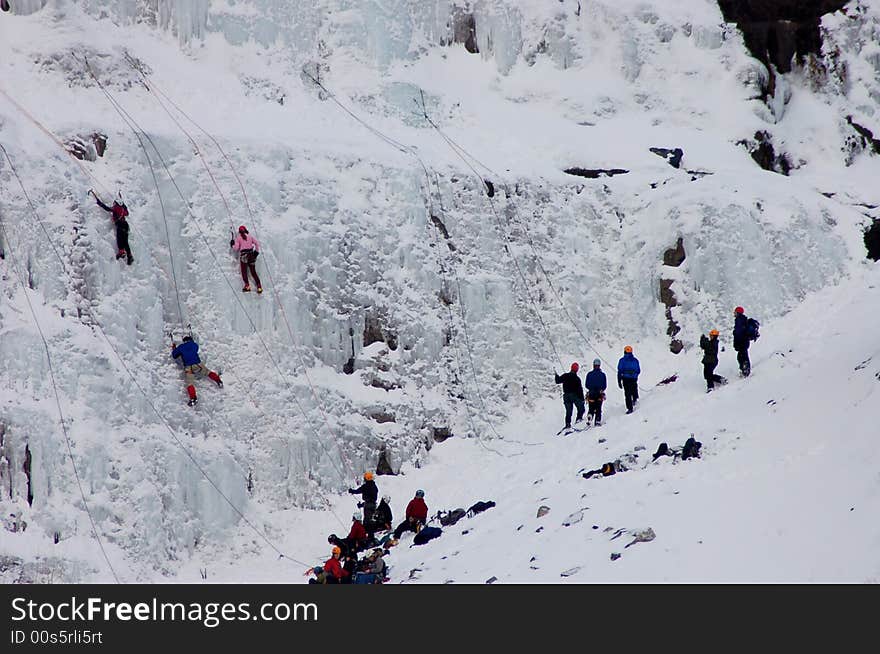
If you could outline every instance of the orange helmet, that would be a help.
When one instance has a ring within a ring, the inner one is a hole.
[[[367,471],[369,472],[365,472],[363,476],[364,480],[369,481],[373,480],[374,475],[372,474],[374,473]]]
[[[338,546],[334,546],[331,551],[333,556],[340,555],[341,555],[341,548]]]
[[[709,333],[710,336],[717,336],[719,335],[719,331],[716,329],[712,329]]]
[[[632,346],[628,345],[624,347],[624,352],[627,353],[632,353],[633,349]]]

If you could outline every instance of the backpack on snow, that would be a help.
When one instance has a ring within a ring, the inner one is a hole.
[[[433,539],[439,537],[442,533],[442,529],[435,527],[423,527],[416,535],[413,541],[413,545],[422,545]]]
[[[494,501],[478,501],[467,510],[467,514],[469,518],[490,508],[492,508],[496,505]]]
[[[759,331],[760,323],[753,318],[748,318],[746,324],[746,335],[748,339],[753,341],[758,339],[760,335]]]
[[[689,458],[700,458],[700,450],[702,443],[698,441],[692,436],[687,439],[684,445],[681,454],[682,460],[686,460]]]
[[[458,508],[448,512],[438,512],[438,516],[441,526],[449,526],[453,525],[466,515],[466,511],[462,508]]]

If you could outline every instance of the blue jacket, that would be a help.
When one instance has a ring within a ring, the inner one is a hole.
[[[182,357],[184,366],[189,366],[201,363],[198,354],[199,345],[193,341],[185,341],[172,350],[171,356],[175,358]]]
[[[640,373],[640,367],[639,362],[631,352],[627,352],[619,361],[618,366],[618,380],[627,379],[637,379]]]
[[[599,369],[594,369],[587,374],[585,381],[585,386],[592,397],[598,397],[599,393],[607,389],[607,381],[605,373]]]

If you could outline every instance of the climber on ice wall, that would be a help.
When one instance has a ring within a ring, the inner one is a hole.
[[[184,367],[186,387],[189,398],[188,406],[194,406],[197,402],[197,398],[194,383],[196,376],[207,376],[216,383],[219,388],[223,388],[223,383],[218,373],[211,370],[201,362],[198,353],[199,347],[192,337],[188,335],[183,337],[183,342],[178,346],[172,341],[172,348],[171,357],[176,358],[181,357]]]
[[[230,240],[230,246],[234,251],[239,253],[240,269],[244,285],[243,292],[248,292],[251,290],[248,276],[248,269],[253,277],[257,288],[257,293],[262,293],[262,288],[260,279],[256,271],[255,263],[258,256],[260,247],[258,241],[249,235],[247,228],[243,225],[238,227],[238,235]]]
[[[92,189],[88,191],[95,199],[98,206],[111,214],[111,219],[114,225],[116,232],[117,249],[116,260],[126,256],[128,266],[133,263],[133,257],[128,240],[129,230],[130,228],[126,220],[129,212],[124,202],[122,201],[121,192],[118,195],[112,206],[108,206],[99,199]]]

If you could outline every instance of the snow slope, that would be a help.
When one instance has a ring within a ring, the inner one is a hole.
[[[874,34],[880,21],[875,7],[825,18],[826,47],[848,66],[846,80],[796,66],[765,105],[755,94],[762,72],[713,3],[479,1],[472,5],[479,55],[450,42],[461,10],[452,2],[248,2],[142,2],[15,2],[13,14],[1,14],[0,138],[44,222],[36,221],[7,160],[0,161],[0,221],[5,229],[0,332],[2,513],[28,522],[27,532],[1,532],[13,580],[108,580],[112,576],[96,548],[59,424],[45,352],[17,280],[24,278],[46,337],[79,476],[109,557],[122,580],[192,579],[207,566],[212,580],[278,580],[290,569],[271,546],[301,561],[321,558],[327,533],[347,530],[350,498],[336,495],[383,454],[399,477],[381,477],[399,514],[415,487],[425,487],[432,510],[494,498],[500,505],[422,549],[394,551],[395,581],[414,567],[425,581],[556,581],[562,569],[584,566],[568,580],[854,580],[875,578],[876,531],[856,504],[877,508],[870,407],[877,361],[852,371],[876,349],[876,267],[865,262],[860,230],[875,215],[877,158],[856,146],[844,115],[874,125],[880,97]],[[611,369],[623,344],[632,342],[644,367],[639,415],[625,418],[612,392],[607,425],[578,439],[554,439],[560,409],[551,371],[600,356]],[[753,378],[704,398],[696,342],[712,325],[727,333],[730,308],[738,303],[763,321]],[[692,431],[705,443],[704,461],[671,466],[665,462],[608,479],[586,481],[573,473],[642,446],[680,445]],[[186,408],[178,370],[167,355],[169,330],[179,336],[191,325],[210,366],[223,369],[224,391],[199,385],[199,409]],[[263,297],[241,296],[236,263],[226,250],[230,227],[245,223],[262,242]],[[110,198],[120,187],[132,212],[134,266],[117,263],[108,219],[85,194],[90,187]],[[789,177],[759,169],[740,142],[765,129],[796,165]],[[94,130],[108,135],[107,153],[94,161],[74,162],[52,138],[88,137]],[[859,457],[858,475],[834,473],[827,435],[832,428]],[[658,300],[660,279],[670,280],[677,304],[670,309],[684,352],[671,354],[666,307]],[[653,527],[657,540],[621,549],[608,533]],[[570,167],[627,169],[625,174],[589,180],[562,172]],[[683,168],[673,169],[649,147],[683,148]],[[680,267],[663,266],[663,255],[681,237],[687,256]],[[832,544],[855,555],[826,564]],[[559,527],[566,515],[590,507],[573,527]],[[828,411],[816,393],[852,410]],[[624,559],[598,566],[613,545]],[[782,557],[796,537],[803,556]],[[667,388],[653,385],[674,372],[681,378]],[[149,89],[125,55],[143,64]],[[548,517],[534,519],[538,502],[552,507]],[[86,61],[110,94],[109,100],[90,76]],[[150,137],[136,138],[127,115]],[[816,485],[820,470],[838,485]]]

